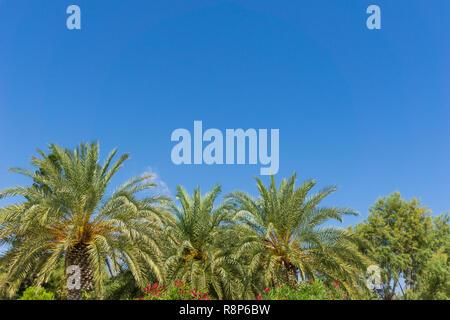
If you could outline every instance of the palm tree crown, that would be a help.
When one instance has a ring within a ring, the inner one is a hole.
[[[189,282],[196,288],[200,290],[207,290],[219,299],[235,297],[238,293],[237,286],[239,282],[238,277],[241,273],[232,260],[224,251],[219,249],[218,245],[227,232],[231,232],[231,228],[227,228],[227,222],[231,221],[233,213],[230,205],[226,202],[216,206],[214,204],[221,190],[220,186],[216,185],[211,191],[202,196],[199,188],[195,189],[192,198],[181,185],[177,187],[177,197],[182,207],[172,204],[172,211],[177,221],[168,229],[173,240],[173,247],[177,248],[168,258],[166,262],[168,273],[172,279],[181,279]]]
[[[296,176],[295,173],[291,178],[282,180],[278,190],[273,177],[270,185],[267,189],[260,180],[256,177],[260,198],[254,198],[244,192],[235,192],[228,197],[240,210],[236,217],[240,224],[247,229],[247,235],[242,241],[240,248],[237,252],[237,256],[249,256],[249,279],[254,278],[256,273],[263,272],[266,285],[271,285],[284,282],[296,282],[299,276],[302,280],[316,278],[319,274],[331,280],[337,280],[342,282],[349,293],[354,293],[353,287],[365,265],[364,259],[352,243],[352,235],[343,229],[321,226],[330,219],[336,219],[341,221],[344,215],[356,215],[354,211],[348,208],[326,207],[318,207],[322,200],[337,189],[333,186],[326,188],[311,196],[307,196],[309,192],[315,185],[315,181],[311,180],[307,181],[295,188]]]
[[[112,178],[130,155],[122,155],[117,161],[112,162],[118,150],[113,150],[102,165],[99,164],[99,143],[80,144],[74,151],[63,149],[54,144],[49,146],[50,155],[38,150],[40,158],[32,157],[31,164],[38,169],[35,172],[15,167],[11,171],[23,174],[33,179],[34,183],[28,186],[19,186],[0,191],[0,199],[12,196],[23,196],[26,201],[6,206],[0,209],[0,239],[5,243],[15,242],[11,261],[8,266],[8,275],[3,284],[9,283],[11,292],[16,291],[20,283],[29,273],[35,273],[38,286],[47,281],[59,262],[64,260],[66,265],[78,265],[81,270],[81,288],[68,290],[68,298],[79,299],[82,291],[88,292],[95,288],[100,294],[107,266],[111,274],[116,274],[118,270],[125,267],[130,270],[138,284],[144,286],[147,280],[148,268],[159,280],[164,278],[158,234],[167,218],[159,206],[166,198],[149,196],[137,197],[139,192],[154,187],[153,183],[148,183],[149,175],[131,179],[108,196],[107,189]]]

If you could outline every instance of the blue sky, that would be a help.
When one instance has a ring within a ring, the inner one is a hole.
[[[149,171],[156,172],[173,195],[175,185],[181,184],[191,190],[198,184],[205,191],[220,181],[225,193],[240,188],[255,194],[254,176],[259,174],[260,165],[228,166],[176,166],[171,162],[170,153],[174,143],[170,141],[171,132],[179,127],[193,130],[193,120],[202,120],[204,128],[269,128],[280,128],[280,169],[276,178],[286,177],[296,171],[300,180],[315,178],[320,188],[335,183],[341,188],[324,203],[355,208],[362,216],[346,218],[344,226],[361,221],[377,198],[398,190],[405,198],[418,197],[437,215],[450,209],[450,136],[448,127],[450,116],[450,27],[450,2],[442,0],[351,1],[319,0],[302,1],[224,0],[166,1],[0,0],[0,189],[28,182],[25,178],[8,172],[7,168],[13,166],[29,167],[29,158],[52,141],[72,149],[80,141],[99,140],[104,157],[115,146],[132,157],[113,181],[117,185],[129,178]],[[382,30],[366,29],[366,9],[371,3],[381,6]],[[66,27],[66,9],[72,3],[81,7],[82,29],[69,31]],[[0,205],[8,204],[10,200],[0,200]]]

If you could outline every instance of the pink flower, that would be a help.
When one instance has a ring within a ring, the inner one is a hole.
[[[258,300],[261,300],[262,298],[261,294],[260,296],[259,294],[257,297]]]
[[[266,288],[264,291],[265,293],[266,291],[266,293],[270,291],[270,288]]]
[[[334,282],[333,285],[335,286],[339,286],[339,283],[338,282]]]

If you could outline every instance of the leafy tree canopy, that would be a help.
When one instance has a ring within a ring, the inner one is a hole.
[[[407,200],[403,199],[400,193],[396,192],[387,197],[381,198],[370,208],[367,220],[359,224],[355,228],[359,237],[368,242],[368,247],[361,247],[362,251],[375,259],[381,270],[383,284],[377,292],[382,299],[393,299],[400,292],[406,299],[408,292],[416,292],[418,285],[418,277],[424,272],[427,262],[436,251],[448,243],[449,232],[448,225],[448,217],[444,216],[434,219],[429,215],[430,210],[420,204],[418,199]]]

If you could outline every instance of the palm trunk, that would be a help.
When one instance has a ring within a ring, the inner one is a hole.
[[[295,287],[298,283],[298,273],[297,275],[298,270],[295,266],[291,264],[287,264],[286,267],[286,273],[287,281],[290,286]]]
[[[66,267],[73,265],[80,267],[80,289],[72,288],[73,289],[68,288],[68,293],[67,300],[82,300],[82,292],[88,292],[92,291],[93,287],[93,278],[94,274],[89,257],[87,245],[82,243],[78,243],[68,249],[66,256]]]

